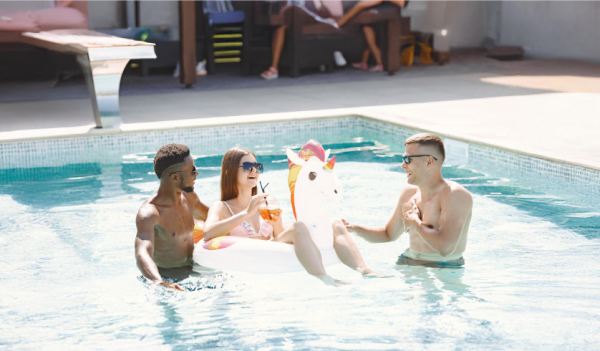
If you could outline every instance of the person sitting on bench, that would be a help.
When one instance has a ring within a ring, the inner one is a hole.
[[[259,76],[266,80],[278,79],[278,69],[279,63],[285,40],[286,26],[281,24],[274,32],[272,38],[272,61],[270,67]],[[317,21],[329,24],[337,28],[336,22],[329,17],[333,17],[327,6],[318,1],[306,1],[306,7],[303,6],[303,10],[317,20]],[[288,4],[280,9],[279,13],[281,14],[292,7],[289,0]],[[341,65],[345,65],[343,57],[336,57],[336,61],[339,65],[343,62]],[[341,56],[341,53],[338,53],[337,56]]]
[[[377,47],[375,31],[371,26],[364,25],[363,28],[363,32],[368,45],[368,48],[363,51],[361,62],[353,63],[352,67],[362,70],[368,70],[371,72],[383,72],[383,63],[381,54],[381,50]],[[346,24],[349,20],[365,9],[384,3],[382,0],[365,0],[357,2],[341,19],[337,20],[337,24],[340,28]],[[388,2],[400,7],[403,8],[408,4],[408,1],[402,0],[384,0]],[[369,69],[368,66],[368,58],[372,52],[376,65]]]

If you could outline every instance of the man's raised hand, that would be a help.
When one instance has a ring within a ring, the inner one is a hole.
[[[351,233],[354,228],[354,226],[346,221],[345,219],[341,219],[343,223],[346,227],[346,229]]]
[[[412,212],[416,214],[419,219],[422,219],[421,213],[417,205],[416,200],[414,197],[412,200]]]

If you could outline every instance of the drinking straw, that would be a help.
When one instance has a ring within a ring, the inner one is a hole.
[[[261,185],[261,190],[262,190],[264,194],[265,192],[265,188],[270,184],[268,183],[263,187],[262,183],[263,182],[259,181],[260,187]],[[270,213],[270,211],[268,209],[268,203],[265,197],[265,203],[267,206],[267,212],[269,216],[269,219],[272,220]]]

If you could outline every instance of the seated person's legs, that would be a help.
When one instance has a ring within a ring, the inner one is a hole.
[[[376,65],[369,70],[372,72],[379,72],[383,71],[383,65],[381,56],[381,52],[376,43],[376,37],[375,32],[371,26],[364,26],[363,31],[369,47],[363,54],[362,62],[351,65],[355,68],[363,70],[367,69],[369,51],[373,53],[374,59],[376,61]],[[349,20],[363,10],[380,4],[384,1],[374,1],[366,0],[359,2],[337,22],[340,27],[344,25]],[[385,0],[401,8],[405,7],[407,2],[404,0]]]
[[[380,0],[364,0],[358,2],[341,18],[337,20],[338,27],[342,28],[341,27],[346,24],[349,20],[355,16],[364,9],[372,7],[380,4],[383,2]]]
[[[260,76],[264,79],[269,80],[278,78],[278,68],[280,57],[283,49],[285,38],[286,26],[280,26],[274,31],[272,39],[272,63],[268,70],[264,71]]]
[[[332,225],[334,234],[334,248],[342,263],[368,277],[391,277],[374,272],[367,267],[363,259],[353,238],[340,218],[332,221]]]
[[[338,27],[342,27],[344,25],[352,18],[362,11],[368,8],[373,7],[384,2],[380,0],[364,0],[356,3],[344,16],[337,20]],[[403,0],[384,0],[395,5],[403,9],[406,5],[407,1]]]
[[[367,41],[368,47],[363,53],[361,62],[355,63],[351,65],[355,68],[362,70],[368,70],[368,60],[370,53],[372,53],[376,63],[376,65],[369,70],[372,72],[379,72],[383,71],[383,64],[381,54],[381,50],[377,47],[376,43],[376,39],[375,32],[373,28],[369,26],[363,26],[363,32]]]
[[[380,50],[377,46],[376,41],[376,37],[375,32],[373,28],[369,26],[364,26],[363,29],[367,43],[377,65],[369,70],[373,72],[378,72],[383,71],[383,64]]]
[[[362,58],[360,62],[353,63],[352,66],[354,68],[361,70],[367,70],[368,68],[368,61],[370,54],[371,53],[369,48],[368,48],[364,50],[362,54]]]
[[[281,233],[272,239],[273,241],[286,243],[294,245],[294,249],[297,257],[308,273],[317,277],[325,282],[334,285],[345,283],[337,280],[335,280],[329,276],[328,276],[323,265],[321,254],[311,237],[308,228],[301,222],[294,222]]]

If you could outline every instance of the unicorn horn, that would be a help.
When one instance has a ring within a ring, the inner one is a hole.
[[[323,166],[323,169],[328,171],[332,171],[333,170],[336,159],[336,158],[335,154],[329,161],[326,165]]]

